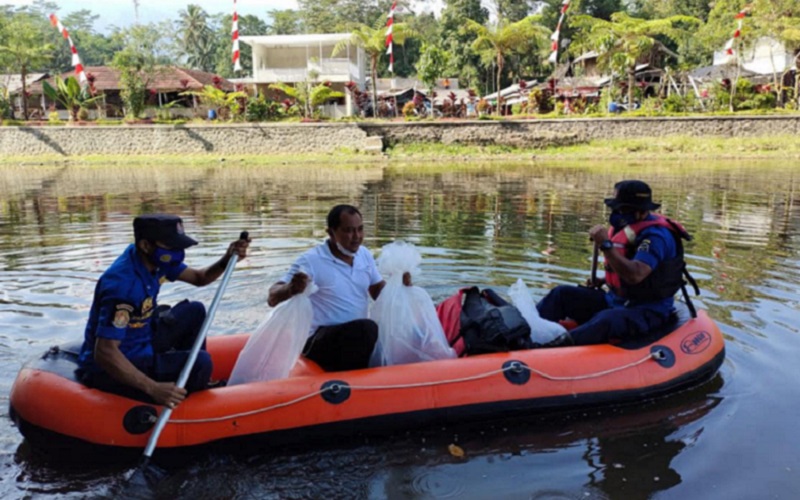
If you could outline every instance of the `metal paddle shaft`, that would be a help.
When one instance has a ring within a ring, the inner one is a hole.
[[[591,273],[591,286],[597,289],[597,272],[599,256],[599,248],[596,242],[593,246],[594,250],[593,251],[593,257]]]
[[[176,386],[183,389],[187,381],[214,317],[216,312],[217,307],[223,295],[225,289],[236,265],[238,257],[234,254],[229,260],[219,286],[214,297],[200,331],[197,336],[193,345],[186,363],[179,376]],[[146,460],[150,458],[157,444],[160,434],[163,430],[172,413],[172,408],[165,407],[158,419],[146,446],[144,453],[144,459]],[[248,240],[248,232],[242,232],[239,239]]]

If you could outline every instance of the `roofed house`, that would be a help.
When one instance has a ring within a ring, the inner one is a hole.
[[[351,116],[354,112],[351,96],[344,86],[351,81],[355,82],[361,90],[365,90],[367,60],[364,50],[350,43],[352,35],[348,33],[333,34],[282,35],[260,36],[243,36],[239,39],[252,47],[253,78],[250,80],[259,92],[267,92],[269,85],[276,83],[312,85],[330,81],[332,90],[343,92],[346,97],[339,102],[325,107],[325,113],[332,117]],[[334,55],[334,49],[338,43],[346,43],[346,49]]]
[[[12,102],[12,110],[15,115],[22,112],[21,92],[23,87],[21,74],[0,74],[0,97],[7,98],[11,98]],[[49,73],[28,73],[25,78],[27,87],[49,76]],[[29,96],[28,103],[29,111],[37,108],[38,104],[32,101]]]
[[[600,54],[596,51],[590,51],[582,54],[569,63],[561,65],[555,71],[552,78],[539,85],[539,89],[547,89],[551,91],[557,96],[567,99],[580,97],[598,100],[601,90],[616,82],[620,85],[626,85],[628,80],[627,75],[613,75],[600,69],[599,60]],[[639,59],[635,68],[635,77],[638,84],[642,86],[645,96],[654,95],[662,84],[664,73],[668,58],[677,59],[678,55],[657,41],[650,53]]]
[[[146,116],[153,116],[159,107],[175,102],[170,111],[173,115],[190,117],[198,112],[197,100],[189,96],[181,96],[181,92],[202,90],[208,84],[229,92],[235,90],[235,86],[227,80],[211,73],[169,66],[165,66],[157,69],[147,87],[150,93],[147,103]],[[93,92],[104,96],[104,114],[108,117],[123,117],[123,105],[120,95],[122,88],[118,70],[107,66],[92,66],[84,68]],[[53,104],[43,96],[43,80],[55,86],[54,78],[47,77],[31,85],[29,92],[39,100],[42,111],[46,111]],[[68,119],[67,110],[61,110],[56,107],[61,119]],[[58,75],[64,79],[75,75],[74,70]],[[90,117],[97,117],[96,105],[89,109]]]

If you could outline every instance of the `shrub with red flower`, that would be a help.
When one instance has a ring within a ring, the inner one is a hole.
[[[221,89],[221,86],[222,80],[219,76],[215,75],[212,79],[213,84],[217,89]]]

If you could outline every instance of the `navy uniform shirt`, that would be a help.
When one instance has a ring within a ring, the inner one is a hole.
[[[120,350],[136,367],[145,368],[151,366],[153,355],[151,321],[154,312],[161,283],[167,280],[174,281],[188,267],[183,263],[165,272],[159,269],[152,273],[145,267],[135,246],[131,244],[102,275],[96,286],[89,318],[85,332],[85,339],[80,353],[79,364],[82,369],[94,372],[101,371],[94,361],[94,349],[97,338],[101,338],[121,341]]]
[[[675,238],[669,229],[659,226],[651,226],[642,231],[638,236],[637,247],[633,260],[642,262],[654,270],[662,262],[677,257],[677,247]],[[669,297],[658,301],[636,306],[653,310],[664,315],[670,314],[674,307],[674,297]],[[612,292],[608,292],[608,304],[613,307],[623,307],[627,299],[617,296]]]

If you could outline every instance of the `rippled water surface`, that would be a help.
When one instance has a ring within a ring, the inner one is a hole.
[[[243,228],[254,238],[251,256],[237,268],[212,328],[212,336],[252,330],[266,314],[267,287],[282,275],[297,255],[322,240],[329,207],[342,201],[362,207],[369,246],[375,251],[397,238],[412,241],[425,257],[417,282],[439,301],[467,283],[502,290],[521,277],[539,298],[555,284],[584,282],[592,259],[585,231],[608,216],[602,201],[619,179],[637,177],[650,182],[665,214],[680,219],[697,238],[687,245],[688,262],[703,291],[696,303],[718,321],[727,340],[727,357],[718,376],[703,386],[656,401],[583,413],[447,428],[426,428],[383,438],[247,453],[202,455],[173,467],[148,495],[166,498],[500,498],[571,499],[596,498],[796,498],[800,488],[800,438],[796,429],[800,406],[796,384],[800,378],[800,290],[798,173],[784,164],[498,165],[487,166],[421,165],[391,167],[249,167],[228,164],[212,167],[121,166],[0,167],[0,394],[4,401],[0,426],[0,496],[10,498],[117,496],[125,468],[57,462],[34,455],[7,417],[8,392],[21,365],[50,346],[81,338],[96,279],[132,239],[131,217],[150,210],[182,215],[189,233],[202,243],[188,252],[188,264],[199,267],[214,261]],[[166,303],[189,297],[209,303],[217,287],[198,289],[178,284],[164,287],[160,299]],[[452,457],[447,448],[453,442],[465,450],[465,457]]]

